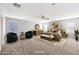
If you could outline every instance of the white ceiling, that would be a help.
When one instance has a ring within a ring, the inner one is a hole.
[[[50,18],[50,20],[58,20],[70,18],[79,17],[79,3],[56,3],[55,6],[51,6],[53,5],[50,3],[19,3],[21,6],[21,8],[18,8],[14,7],[12,3],[0,3],[0,6],[3,11],[5,15],[5,16],[10,17],[18,18],[25,19],[38,20],[42,20],[41,17],[42,16],[46,16]]]

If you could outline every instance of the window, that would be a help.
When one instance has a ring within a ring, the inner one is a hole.
[[[71,28],[76,27],[76,23],[71,21],[72,22],[67,22],[66,21],[65,26]]]
[[[44,24],[43,28],[45,29],[43,29],[45,33],[46,32],[48,31],[48,24]]]
[[[69,22],[64,22],[64,28],[66,29],[67,33],[75,34],[74,33],[74,31],[76,27],[76,22],[72,21],[67,21]]]
[[[17,22],[9,22],[7,23],[8,25],[8,32],[13,32],[17,33],[17,29],[18,31],[17,26]]]

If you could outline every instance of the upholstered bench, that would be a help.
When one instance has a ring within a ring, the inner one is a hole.
[[[54,36],[52,35],[50,35],[42,34],[40,37],[46,40],[53,40]]]

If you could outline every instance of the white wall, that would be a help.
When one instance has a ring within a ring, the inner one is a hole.
[[[74,35],[74,30],[79,29],[79,18],[71,18],[73,19],[68,19],[62,20],[60,21],[62,25],[62,27],[66,30],[70,37],[73,37]]]
[[[39,24],[42,30],[42,23],[41,22],[37,22],[36,20],[36,22],[34,21],[24,20],[12,18],[6,17],[6,33],[8,33],[9,32],[8,27],[8,23],[11,22],[16,22],[17,24],[17,33],[20,34],[22,32],[26,32],[34,29],[35,24]]]
[[[0,20],[0,51],[1,49],[1,35],[2,37],[1,32],[1,17]]]
[[[0,50],[1,52],[2,42],[3,35],[2,37],[3,34],[2,29],[3,31],[2,26],[2,20],[3,16],[2,18],[3,14],[2,16],[2,10],[0,8]]]
[[[26,32],[34,29],[35,24],[39,24],[41,23],[39,22],[40,23],[36,22],[28,21],[21,21],[23,20],[19,21],[19,26],[20,24],[19,28],[18,28],[20,32]]]

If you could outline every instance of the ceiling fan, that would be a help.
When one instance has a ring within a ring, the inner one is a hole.
[[[48,20],[51,19],[47,16],[35,16],[38,18],[44,20]]]

